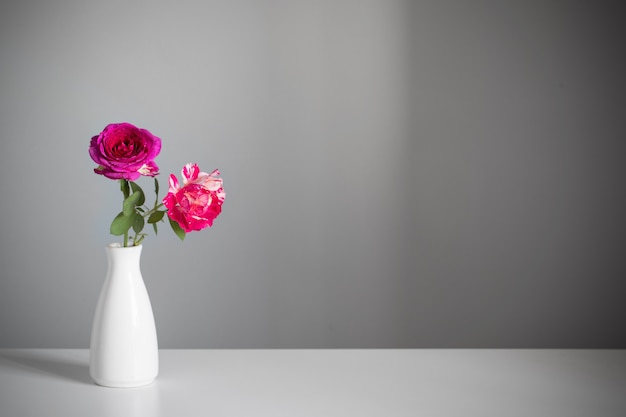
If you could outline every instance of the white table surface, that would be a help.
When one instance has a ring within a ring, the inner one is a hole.
[[[152,384],[143,388],[121,389],[98,387],[91,381],[88,372],[88,350],[72,349],[0,349],[0,417],[45,416],[81,417],[238,416],[254,417],[273,416],[352,416],[356,417],[379,416],[462,416],[587,417],[626,416],[626,350],[491,350],[487,349],[321,350],[160,350],[160,377]]]

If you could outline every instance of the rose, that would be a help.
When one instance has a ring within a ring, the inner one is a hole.
[[[179,182],[174,174],[170,175],[169,182],[169,191],[162,202],[168,210],[168,217],[177,223],[185,232],[198,231],[211,226],[214,220],[221,212],[221,207],[225,197],[225,193],[222,187],[223,181],[219,177],[220,173],[217,169],[210,173],[201,172],[197,164],[188,163],[182,168],[183,186],[179,187]]]
[[[123,179],[133,181],[137,179],[142,175],[147,176],[154,176],[158,174],[158,167],[154,161],[161,149],[161,140],[145,129],[141,129],[129,123],[108,124],[99,135],[92,137],[89,150],[90,157],[99,165],[94,172],[111,179]]]

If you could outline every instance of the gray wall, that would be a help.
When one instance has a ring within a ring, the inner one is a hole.
[[[624,33],[621,10],[601,2],[489,1],[126,1],[12,1],[0,5],[0,347],[87,347],[93,310],[105,273],[109,223],[122,204],[117,184],[94,174],[87,152],[89,139],[110,122],[129,121],[162,137],[161,184],[190,160],[222,171],[228,198],[213,229],[189,235],[183,244],[167,229],[146,239],[141,268],[151,296],[162,347],[253,348],[292,347],[626,347],[626,325],[624,238],[626,234]]]

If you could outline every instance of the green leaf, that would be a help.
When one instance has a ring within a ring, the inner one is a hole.
[[[130,228],[133,224],[134,218],[133,216],[125,216],[124,212],[120,212],[114,219],[110,227],[110,233],[115,236],[124,235]]]
[[[133,182],[130,182],[130,185],[133,191],[133,193],[137,192],[141,193],[139,199],[136,204],[136,206],[140,206],[144,204],[145,202],[145,195],[143,191],[140,186]]]
[[[156,236],[158,234],[157,225],[157,223],[153,223],[152,225]]]
[[[135,213],[133,217],[134,217],[133,223],[132,227],[136,234],[139,234],[142,230],[145,224],[143,216],[139,215],[140,214]]]
[[[154,206],[155,210],[159,205],[159,185],[158,181],[156,177],[154,177],[155,195],[155,199]]]
[[[153,224],[158,222],[162,220],[164,216],[165,212],[166,211],[156,211],[151,214],[148,219],[148,223]]]
[[[133,213],[135,213],[135,207],[142,196],[142,192],[138,191],[136,191],[123,201],[123,212],[125,216],[132,216]]]
[[[181,241],[184,240],[186,233],[180,226],[177,222],[168,217],[170,225],[175,234],[179,237]]]

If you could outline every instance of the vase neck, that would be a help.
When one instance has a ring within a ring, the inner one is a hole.
[[[139,270],[142,249],[142,245],[127,247],[122,247],[118,244],[106,245],[106,252],[109,264],[109,268],[111,271],[116,270],[124,270],[128,271],[133,270]]]

